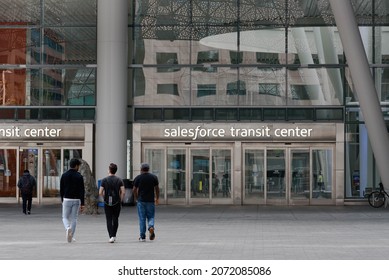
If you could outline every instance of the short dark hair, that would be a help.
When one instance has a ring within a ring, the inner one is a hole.
[[[78,165],[81,165],[81,161],[80,160],[76,158],[72,158],[69,163],[70,168],[74,168]]]
[[[117,168],[118,169],[116,164],[112,163],[110,163],[109,168],[109,170],[111,174],[115,174],[117,172]]]
[[[150,168],[149,164],[147,163],[142,163],[141,166],[141,171],[143,171],[148,172]]]

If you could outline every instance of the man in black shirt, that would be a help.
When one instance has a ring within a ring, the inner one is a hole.
[[[106,218],[107,228],[109,236],[109,242],[113,244],[116,240],[116,236],[119,224],[119,218],[121,210],[121,203],[123,200],[125,193],[124,183],[121,178],[115,175],[117,171],[117,165],[112,162],[109,166],[109,176],[102,179],[101,185],[99,189],[99,195],[103,198],[104,202],[104,207]]]
[[[84,181],[82,175],[78,171],[81,164],[80,159],[72,158],[69,163],[70,169],[65,172],[61,177],[60,184],[60,193],[62,204],[62,219],[66,232],[66,239],[68,243],[74,241],[74,236],[77,224],[78,215],[79,211],[83,212],[84,206],[84,200],[85,194]]]
[[[137,199],[138,219],[139,217],[140,234],[139,241],[144,242],[146,239],[146,220],[147,218],[149,235],[150,240],[155,240],[154,216],[155,218],[155,205],[158,205],[159,201],[159,182],[157,176],[153,174],[149,173],[150,167],[148,163],[143,163],[141,166],[141,174],[137,176],[134,180],[134,191],[135,199]]]

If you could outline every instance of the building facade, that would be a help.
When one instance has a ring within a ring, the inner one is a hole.
[[[384,121],[386,136],[388,127],[389,71],[389,2],[381,0],[350,0],[351,5],[370,73],[375,90],[362,93],[345,54],[351,56],[344,44],[344,33],[337,22],[329,0],[311,1],[285,0],[260,1],[248,0],[114,0],[59,1],[55,0],[0,0],[3,10],[0,14],[0,66],[1,70],[0,143],[0,199],[12,201],[19,197],[15,183],[25,168],[38,178],[37,199],[42,202],[58,195],[58,179],[71,157],[81,157],[89,163],[97,179],[104,177],[110,162],[118,163],[120,177],[132,178],[138,174],[141,162],[150,162],[152,172],[160,178],[161,204],[230,204],[337,205],[362,200],[381,180],[380,167],[382,163],[372,144],[380,135],[371,130],[371,116],[362,116],[362,94],[370,94],[372,100],[378,99],[379,121]]]

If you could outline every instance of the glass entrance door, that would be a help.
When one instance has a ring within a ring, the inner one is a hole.
[[[305,204],[307,204],[310,197],[310,153],[309,149],[290,149],[290,185],[290,200],[296,203],[302,202]]]
[[[46,199],[53,198],[57,199],[60,195],[60,178],[63,172],[67,171],[69,168],[68,164],[71,158],[82,158],[82,149],[49,148],[51,149],[32,147],[19,147],[19,177],[22,175],[24,170],[29,170],[30,174],[36,178],[37,184],[37,188],[34,192],[33,197],[37,198],[39,202]]]
[[[196,204],[231,203],[232,199],[232,173],[231,169],[232,163],[232,150],[224,147],[204,148],[204,145],[193,147],[178,147],[160,146],[152,144],[144,145],[144,161],[150,163],[150,167],[153,173],[157,175],[159,179],[160,197],[160,203],[173,204]]]
[[[244,203],[253,204],[289,204],[287,205],[300,204],[306,205],[313,204],[330,204],[332,200],[333,178],[333,151],[332,147],[326,147],[322,148],[313,146],[280,148],[276,147],[251,147],[251,145],[244,149],[244,157],[243,196]]]
[[[39,197],[41,192],[40,191],[39,186],[41,186],[40,182],[39,181],[39,168],[38,161],[39,149],[37,148],[20,148],[19,151],[19,177],[23,175],[24,170],[28,170],[31,175],[36,179],[37,183],[37,187],[34,191],[33,194],[33,198],[35,198]]]
[[[210,203],[210,193],[210,153],[209,149],[190,149],[190,164],[191,168],[190,181],[190,186],[191,190],[190,195],[190,203],[194,203],[198,202],[205,203]]]
[[[267,149],[266,152],[266,187],[267,201],[272,203],[281,204],[286,203],[286,199],[287,189],[285,178],[286,170],[286,156],[285,149]]]

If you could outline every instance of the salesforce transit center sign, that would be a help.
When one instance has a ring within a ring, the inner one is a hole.
[[[210,123],[193,125],[189,124],[172,124],[152,124],[142,125],[141,130],[141,140],[165,140],[170,141],[174,140],[193,141],[224,141],[222,140],[235,141],[253,140],[262,141],[284,141],[293,140],[297,141],[310,140],[332,141],[336,139],[336,125],[334,124],[247,124],[234,124],[234,125]]]

